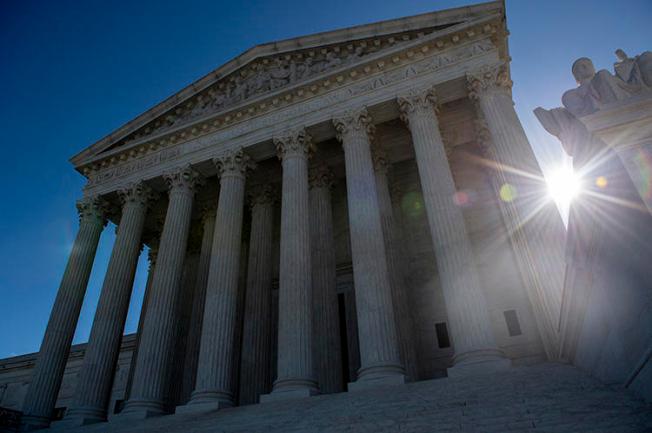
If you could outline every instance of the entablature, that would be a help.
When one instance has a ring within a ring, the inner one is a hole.
[[[368,106],[376,122],[382,122],[399,116],[395,101],[397,95],[414,87],[437,84],[442,103],[466,97],[466,73],[485,65],[494,64],[502,61],[499,51],[485,32],[473,33],[468,31],[464,40],[451,41],[440,50],[424,45],[409,48],[375,60],[373,65],[361,65],[351,71],[361,70],[360,75],[348,73],[346,79],[332,81],[326,86],[327,90],[298,101],[293,101],[266,112],[249,116],[244,113],[238,116],[242,119],[231,126],[200,134],[201,126],[194,126],[195,133],[180,132],[174,138],[164,139],[165,145],[157,145],[149,152],[129,151],[126,157],[117,157],[110,163],[100,164],[88,173],[89,182],[85,190],[86,194],[103,194],[114,190],[124,183],[142,179],[151,179],[175,166],[189,164],[198,164],[207,171],[201,174],[211,176],[211,165],[203,163],[224,152],[242,147],[256,160],[263,160],[274,156],[271,138],[289,128],[308,127],[312,136],[318,141],[326,140],[335,136],[330,120],[344,111],[362,106]],[[435,48],[438,41],[432,41]]]

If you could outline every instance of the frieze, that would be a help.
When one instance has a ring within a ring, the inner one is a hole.
[[[115,179],[123,178],[133,173],[177,159],[184,155],[197,152],[220,143],[227,142],[235,138],[259,129],[272,129],[292,118],[318,111],[330,106],[348,101],[355,97],[372,92],[405,80],[441,69],[487,53],[496,49],[495,45],[488,39],[481,39],[473,42],[456,46],[447,51],[429,56],[420,56],[420,60],[415,59],[409,64],[399,64],[394,67],[383,65],[379,72],[361,82],[348,83],[349,85],[331,90],[327,93],[279,109],[240,123],[211,135],[199,137],[181,144],[149,154],[113,167],[109,167],[88,173],[89,177],[88,189]]]

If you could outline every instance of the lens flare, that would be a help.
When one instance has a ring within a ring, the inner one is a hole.
[[[570,167],[560,167],[551,174],[547,179],[548,191],[549,196],[559,204],[563,208],[569,206],[572,200],[580,194],[581,190],[581,183],[579,178]]]

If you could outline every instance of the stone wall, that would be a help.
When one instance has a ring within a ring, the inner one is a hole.
[[[21,411],[23,404],[31,379],[32,372],[37,353],[32,353],[0,360],[0,407]],[[131,359],[135,343],[135,334],[128,334],[123,339],[116,371],[114,378],[110,406],[109,417],[115,413],[116,402],[124,400],[129,369],[131,364]],[[72,346],[55,409],[70,407],[75,390],[77,381],[77,374],[81,366],[86,347],[85,343]]]

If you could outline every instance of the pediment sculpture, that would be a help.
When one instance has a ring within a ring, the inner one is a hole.
[[[127,137],[122,143],[127,143],[152,134],[164,131],[210,114],[218,112],[228,107],[237,105],[247,100],[305,80],[330,70],[349,65],[364,57],[391,46],[398,45],[432,32],[435,28],[427,30],[420,30],[419,34],[406,34],[380,41],[364,41],[350,42],[344,45],[319,48],[269,57],[260,58],[226,76],[188,100]]]
[[[636,94],[652,90],[652,52],[646,51],[633,58],[629,58],[623,50],[619,49],[616,53],[618,60],[614,65],[614,74],[604,69],[596,72],[595,68],[591,59],[584,57],[576,60],[572,66],[572,73],[579,87],[565,92],[562,97],[562,102],[565,108],[576,117],[582,117],[594,113],[606,105],[617,101],[626,99]]]

